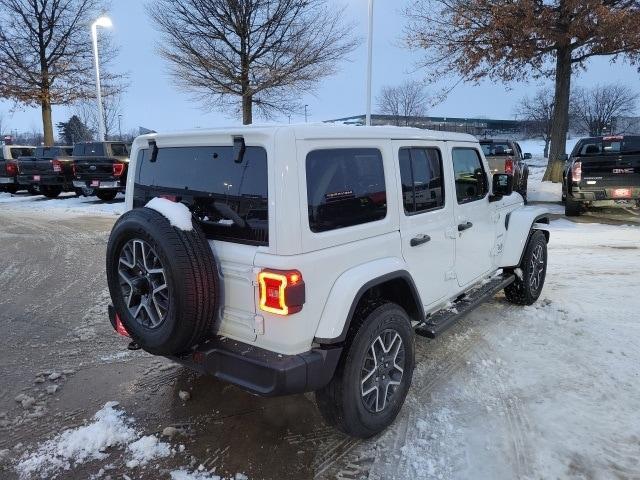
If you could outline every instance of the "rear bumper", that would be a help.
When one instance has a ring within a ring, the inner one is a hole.
[[[571,199],[578,202],[610,201],[627,200],[636,200],[640,199],[640,187],[630,187],[626,186],[589,188],[573,186],[568,194]],[[614,194],[616,190],[620,190],[622,189],[628,189],[630,192],[630,196],[621,197]]]
[[[85,188],[105,190],[113,190],[124,191],[125,187],[118,180],[89,180],[90,181],[82,180],[73,180],[73,184],[74,188]],[[95,186],[96,181],[99,183]]]
[[[63,176],[59,175],[39,175],[40,179],[38,180],[34,180],[34,176],[33,174],[23,175],[18,175],[18,183],[25,186],[34,185],[59,186],[65,186],[70,185],[71,181]]]
[[[262,396],[276,396],[302,393],[317,390],[327,385],[333,376],[342,352],[342,347],[315,349],[296,355],[284,355],[223,337],[213,337],[186,355],[167,357],[189,368],[207,375],[211,375],[221,380],[235,385],[251,393]],[[110,305],[109,314],[111,323],[115,330],[115,311]]]
[[[13,185],[17,183],[15,177],[4,177],[0,176],[0,185]]]

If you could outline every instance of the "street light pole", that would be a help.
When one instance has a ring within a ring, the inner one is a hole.
[[[373,36],[373,8],[374,0],[369,0],[368,13],[368,49],[367,72],[366,97],[366,119],[365,123],[367,126],[371,126],[371,118],[372,74],[372,56],[373,42],[372,44]]]
[[[118,119],[119,135],[119,139],[121,142],[123,138],[122,135],[122,130],[121,126],[122,114],[118,114]]]
[[[112,22],[110,18],[105,16],[102,16],[95,21],[91,26],[91,30],[96,77],[96,83],[98,110],[98,124],[99,128],[98,137],[99,141],[105,141],[105,130],[104,109],[102,101],[101,83],[100,76],[99,58],[98,49],[97,27],[111,28]]]
[[[309,122],[308,121],[308,114],[307,112],[308,104],[306,104],[304,105],[304,109],[305,123]]]

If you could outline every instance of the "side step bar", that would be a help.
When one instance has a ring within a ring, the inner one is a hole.
[[[421,336],[429,338],[435,338],[441,334],[467,314],[515,281],[516,277],[514,274],[503,274],[493,278],[489,282],[473,289],[460,297],[454,302],[452,306],[439,311],[434,314],[427,317],[424,322],[418,324],[415,328],[415,333]]]

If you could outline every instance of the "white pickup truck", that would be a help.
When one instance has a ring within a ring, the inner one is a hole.
[[[127,212],[115,223],[108,243],[107,274],[113,305],[109,310],[112,326],[132,340],[130,347],[164,356],[260,395],[277,395],[315,391],[318,406],[326,420],[351,436],[370,437],[387,427],[400,411],[413,378],[415,334],[433,339],[474,307],[503,290],[508,302],[525,306],[536,302],[543,287],[547,267],[548,217],[545,209],[524,205],[508,174],[490,175],[480,144],[472,136],[407,128],[309,125],[299,126],[246,127],[141,136],[133,144],[126,194]]]

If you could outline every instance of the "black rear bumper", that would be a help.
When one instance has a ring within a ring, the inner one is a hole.
[[[223,337],[213,337],[185,355],[167,357],[189,368],[235,385],[254,394],[262,396],[275,396],[302,393],[317,390],[327,385],[333,376],[342,352],[342,347],[318,348],[296,355],[284,355]],[[115,327],[115,311],[110,305],[109,314],[111,324]]]
[[[569,196],[573,201],[580,202],[606,201],[627,200],[636,200],[640,199],[640,187],[634,186],[626,186],[622,185],[619,187],[610,186],[602,187],[578,187],[574,185],[571,188],[569,192]],[[614,192],[620,189],[630,190],[631,195],[627,197],[616,197]]]
[[[54,186],[60,186],[64,188],[70,187],[72,183],[71,179],[62,175],[53,175],[49,174],[39,175],[41,180],[34,180],[34,174],[24,174],[18,176],[18,184],[25,186],[37,185]],[[37,176],[39,174],[35,174]]]

